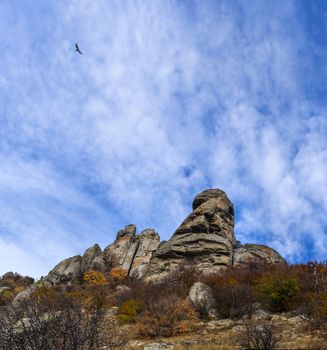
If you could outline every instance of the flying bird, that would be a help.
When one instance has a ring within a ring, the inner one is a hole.
[[[82,55],[82,53],[79,48],[77,43],[75,43],[75,46],[76,50],[75,51]]]

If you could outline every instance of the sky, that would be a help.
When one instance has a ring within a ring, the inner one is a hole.
[[[114,240],[118,230],[131,223],[136,224],[138,232],[153,227],[166,241],[190,212],[193,198],[204,189],[215,188],[224,190],[235,206],[235,237],[243,243],[259,243],[274,247],[291,263],[327,259],[327,5],[325,1],[257,0],[232,1],[150,0],[1,0],[0,8],[0,275],[9,270],[36,277],[46,274],[59,260],[79,254],[96,242],[103,248]],[[74,43],[78,43],[83,55],[74,52]]]

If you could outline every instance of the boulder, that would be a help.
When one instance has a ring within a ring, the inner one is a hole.
[[[92,264],[95,258],[99,256],[102,252],[102,251],[99,245],[97,244],[94,245],[86,250],[82,257],[82,263],[81,267],[83,272],[93,269],[93,268]]]
[[[236,249],[233,256],[233,266],[245,266],[251,264],[286,264],[285,260],[278,252],[271,248],[264,245],[252,244],[245,244]]]
[[[193,304],[200,312],[205,314],[209,316],[210,317],[214,318],[217,316],[217,312],[215,308],[215,302],[211,288],[207,285],[201,282],[198,282],[194,283],[190,290],[189,294],[189,298]]]
[[[57,264],[49,273],[44,279],[46,282],[50,282],[53,286],[54,285],[60,282],[65,282],[80,278],[82,275],[82,257],[79,255],[66,259]]]
[[[215,272],[232,265],[232,257],[233,251],[236,247],[236,241],[233,230],[234,226],[234,211],[232,203],[224,192],[218,189],[213,189],[204,191],[197,195],[193,202],[193,211],[183,222],[168,241],[160,245],[153,255],[150,264],[147,275],[147,279],[158,279],[177,269],[182,264],[189,264],[196,265],[199,270],[205,273],[210,273]]]
[[[13,305],[16,305],[20,303],[31,296],[38,288],[38,286],[37,284],[34,284],[30,285],[24,290],[17,294],[13,300]]]

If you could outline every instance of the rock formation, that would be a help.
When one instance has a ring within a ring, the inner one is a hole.
[[[53,285],[63,282],[68,282],[81,278],[84,272],[93,270],[108,272],[113,268],[122,270],[126,275],[147,280],[157,280],[184,265],[193,265],[200,271],[204,273],[211,273],[219,271],[233,265],[240,266],[252,263],[267,263],[272,264],[285,263],[284,259],[274,250],[266,246],[253,244],[238,245],[234,235],[234,212],[233,205],[225,193],[218,189],[210,189],[202,192],[195,197],[192,207],[193,211],[182,223],[168,241],[160,243],[160,236],[152,229],[147,229],[136,235],[136,225],[128,225],[117,233],[116,240],[102,251],[98,244],[87,249],[82,256],[78,255],[64,260],[55,266],[43,280],[44,285]]]
[[[285,261],[280,254],[273,249],[269,247],[263,245],[253,244],[246,244],[241,246],[235,250],[233,257],[233,265],[238,266],[244,266],[250,264],[254,262],[260,264],[260,263],[265,264],[272,264],[285,263]]]
[[[193,211],[183,222],[173,235],[172,238],[160,246],[157,251],[153,254],[147,275],[147,279],[158,278],[165,275],[176,268],[181,264],[191,264],[196,265],[199,270],[206,273],[210,273],[215,272],[232,265],[233,257],[233,252],[236,247],[236,242],[233,229],[234,225],[234,211],[233,206],[225,193],[218,189],[204,191],[197,195],[193,202]]]
[[[115,260],[115,266],[126,272],[126,275],[138,278],[143,277],[147,270],[152,255],[157,249],[160,243],[160,236],[152,229],[143,230],[140,235],[136,235],[136,229],[135,225],[129,225],[124,228],[126,229],[118,232],[115,242],[105,248],[104,253],[105,255],[110,256]]]

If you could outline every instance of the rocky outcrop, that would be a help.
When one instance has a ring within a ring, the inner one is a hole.
[[[81,265],[82,267],[82,257],[78,255],[73,257],[65,259],[57,264],[49,273],[44,279],[44,283],[52,285],[56,284],[60,282],[65,282],[70,281],[76,279],[80,277],[82,272]]]
[[[153,253],[156,251],[160,243],[160,236],[152,229],[143,230],[140,235],[135,235],[136,227],[133,225],[127,225],[125,229],[118,232],[116,241],[104,249],[104,254],[115,257],[115,266],[126,272],[126,275],[138,278],[142,278],[147,271],[149,263]]]
[[[143,277],[147,270],[153,252],[157,250],[160,242],[160,237],[153,229],[145,229],[140,235],[136,235],[136,226],[131,224],[126,226],[124,229],[118,231],[115,242],[106,247],[103,252],[97,243],[86,250],[83,256],[78,255],[64,260],[57,264],[42,281],[43,285],[49,286],[61,283],[70,282],[81,278],[85,271],[93,270],[105,272],[110,270],[113,267],[126,271],[126,275],[132,276],[138,278]]]
[[[175,232],[171,239],[160,245],[157,251],[153,254],[147,275],[147,279],[155,279],[160,278],[175,269],[181,264],[191,264],[196,265],[199,270],[205,273],[211,273],[222,269],[232,265],[232,261],[233,251],[236,247],[236,242],[233,231],[234,225],[234,211],[233,206],[225,193],[218,189],[204,191],[195,197],[193,204],[193,211],[183,222]]]
[[[168,241],[160,242],[160,236],[152,229],[147,229],[136,235],[136,225],[131,224],[118,231],[115,241],[103,250],[97,244],[87,249],[82,256],[78,255],[64,260],[55,266],[43,280],[44,285],[53,285],[81,278],[84,272],[91,270],[109,272],[113,267],[121,270],[128,276],[150,280],[160,279],[183,265],[190,265],[194,266],[203,273],[214,273],[233,265],[241,266],[253,263],[261,263],[270,264],[285,263],[284,259],[273,249],[262,245],[250,244],[240,245],[234,235],[234,210],[233,205],[225,193],[218,189],[210,189],[202,192],[196,196],[193,202],[191,214],[185,219]]]
[[[235,250],[233,257],[233,265],[238,266],[244,266],[255,263],[256,264],[284,264],[287,262],[283,258],[278,252],[271,248],[263,245],[253,244],[246,244],[241,246]]]

